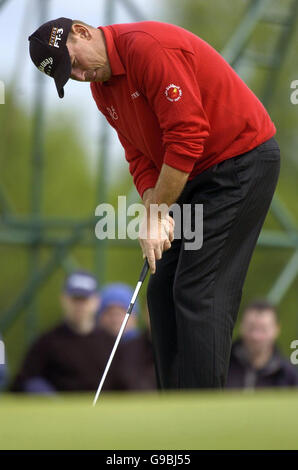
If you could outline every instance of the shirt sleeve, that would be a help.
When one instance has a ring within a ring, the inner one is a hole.
[[[129,170],[133,178],[133,181],[142,199],[143,194],[147,189],[155,187],[155,185],[159,176],[159,173],[153,162],[139,151],[116,129],[119,139],[125,151],[125,157],[129,165]]]
[[[150,106],[157,117],[162,132],[165,151],[163,162],[179,170],[190,173],[203,152],[204,144],[210,133],[210,125],[205,112],[199,87],[196,79],[197,67],[197,59],[192,52],[162,47],[154,38],[145,36],[142,42],[143,47],[136,47],[132,56],[132,65],[135,69],[142,90]]]

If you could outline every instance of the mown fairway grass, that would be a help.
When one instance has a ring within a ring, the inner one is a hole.
[[[82,395],[60,396],[56,398],[36,398],[0,396],[0,449],[109,449],[113,450],[134,449],[257,449],[298,449],[298,391],[283,390],[277,391],[270,390],[256,392],[215,392],[155,394],[102,394],[95,409],[91,407],[93,395]]]

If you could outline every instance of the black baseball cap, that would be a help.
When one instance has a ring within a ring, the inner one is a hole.
[[[96,294],[99,292],[98,284],[96,278],[91,273],[84,271],[76,271],[69,275],[66,280],[64,284],[63,289],[64,293],[72,297],[84,297],[86,298]]]
[[[64,90],[63,88],[69,79],[71,74],[71,61],[68,49],[66,45],[67,39],[72,26],[73,20],[62,17],[45,23],[36,30],[28,39],[30,43],[29,49],[31,58],[33,62],[39,70],[54,78],[59,97],[64,98]]]

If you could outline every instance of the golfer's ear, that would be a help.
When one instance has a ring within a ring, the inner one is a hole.
[[[79,23],[74,23],[72,26],[71,31],[74,36],[79,37],[83,39],[90,39],[91,37],[91,35],[89,29],[85,26]]]

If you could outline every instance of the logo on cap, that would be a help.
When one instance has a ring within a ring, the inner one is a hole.
[[[59,48],[59,41],[61,41],[64,30],[63,28],[53,27],[51,33],[49,41],[49,45],[53,47]]]
[[[53,62],[53,58],[51,57],[48,58],[43,60],[39,66],[38,69],[42,72],[47,74],[50,75],[51,73]]]
[[[181,97],[182,95],[182,91],[180,87],[176,85],[172,84],[170,84],[167,88],[166,86],[165,93],[166,97],[169,101],[174,102],[178,101]]]

